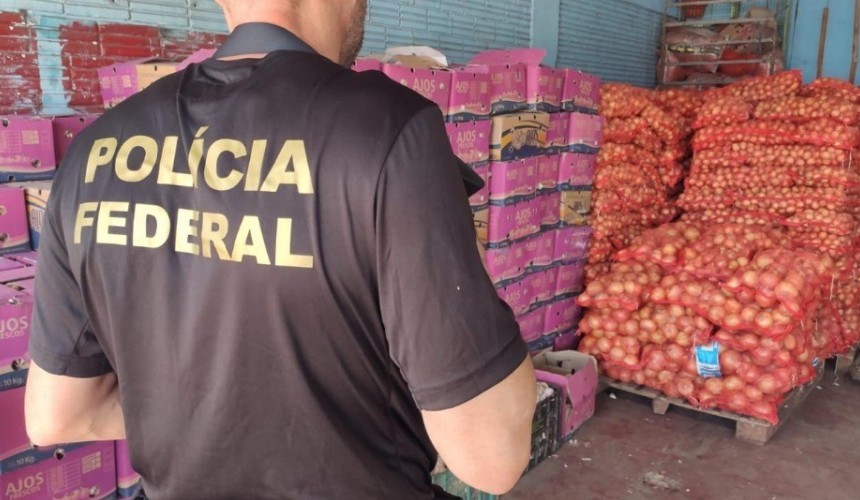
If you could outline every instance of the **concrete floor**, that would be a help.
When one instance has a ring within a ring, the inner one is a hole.
[[[747,500],[849,500],[860,499],[860,385],[845,378],[836,379],[830,369],[819,387],[787,421],[766,446],[760,447],[735,440],[733,422],[673,407],[666,416],[653,415],[648,400],[620,394],[613,400],[606,393],[598,395],[596,415],[578,431],[573,441],[527,475],[505,500],[537,499],[542,500],[632,499]]]

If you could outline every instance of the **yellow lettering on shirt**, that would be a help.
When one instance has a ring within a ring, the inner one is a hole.
[[[159,168],[157,183],[161,185],[170,185],[190,188],[195,186],[195,176],[188,172],[177,172],[174,170],[178,143],[178,136],[170,136],[165,138]]]
[[[135,208],[133,221],[132,246],[136,247],[153,249],[162,247],[168,240],[170,236],[171,221],[168,212],[160,206],[148,204],[138,204]],[[148,227],[150,219],[155,222],[155,230],[153,234],[149,234]]]
[[[107,201],[101,203],[99,209],[99,215],[96,227],[96,235],[97,243],[123,246],[127,245],[127,236],[123,234],[118,234],[110,232],[114,228],[126,228],[126,218],[114,216],[114,213],[118,213],[123,214],[128,212],[130,203],[126,202],[115,202]]]
[[[200,255],[200,248],[199,244],[191,242],[191,238],[197,238],[199,234],[198,229],[194,224],[199,220],[199,212],[193,210],[179,209],[177,213],[175,251],[195,255]]]
[[[313,185],[304,141],[287,140],[281,150],[260,190],[262,192],[277,192],[280,186],[292,184],[296,186],[300,194],[314,194]],[[292,164],[292,170],[289,169]]]
[[[286,218],[279,218],[277,222],[276,243],[276,249],[275,254],[276,262],[276,266],[312,269],[314,263],[313,256],[292,254],[291,248],[292,238],[292,219]]]
[[[115,166],[117,177],[121,180],[131,183],[139,182],[147,178],[153,171],[158,155],[158,146],[154,138],[143,136],[135,136],[128,139],[120,148],[117,154]],[[142,149],[144,154],[141,164],[136,168],[129,167],[129,158],[136,149]]]
[[[92,183],[95,177],[96,169],[101,166],[107,165],[113,160],[119,141],[115,138],[103,138],[95,141],[94,142],[90,152],[85,171],[85,183]]]
[[[78,208],[76,219],[74,237],[74,244],[81,244],[82,240],[82,234],[83,228],[88,227],[92,228],[96,220],[88,214],[96,213],[99,207],[99,202],[88,202],[86,203],[82,203]]]
[[[243,262],[245,257],[250,256],[255,258],[258,264],[265,265],[272,265],[265,245],[259,218],[255,216],[245,216],[241,223],[236,236],[232,258],[235,262]]]
[[[204,212],[202,215],[201,230],[201,238],[202,256],[206,258],[212,258],[212,250],[214,249],[219,259],[224,260],[232,260],[231,255],[226,246],[225,241],[229,232],[229,221],[225,215],[216,213],[208,213]]]
[[[242,173],[234,169],[224,177],[219,176],[218,169],[218,162],[220,157],[226,153],[230,153],[234,159],[241,159],[247,155],[247,151],[244,145],[240,141],[232,139],[220,139],[211,145],[208,151],[204,168],[204,178],[208,186],[217,191],[228,191],[233,189],[241,183],[243,177]]]

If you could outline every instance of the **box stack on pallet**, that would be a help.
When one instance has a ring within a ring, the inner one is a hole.
[[[514,309],[523,335],[540,366],[538,411],[533,425],[532,468],[556,451],[593,412],[598,373],[593,358],[569,350],[550,362],[543,351],[553,347],[560,351],[574,347],[578,337],[576,329],[582,314],[575,297],[583,290],[585,260],[592,230],[589,226],[593,178],[605,120],[597,114],[600,100],[600,80],[574,70],[542,66],[545,51],[537,49],[494,50],[478,54],[467,66],[448,66],[442,55],[428,48],[393,49],[384,55],[355,62],[356,71],[380,70],[392,79],[424,95],[442,109],[453,152],[486,182],[485,188],[470,198],[479,244],[485,254],[485,266],[501,297]],[[451,491],[467,498],[485,498],[461,489],[456,483]],[[448,474],[437,479],[446,484],[457,480]]]

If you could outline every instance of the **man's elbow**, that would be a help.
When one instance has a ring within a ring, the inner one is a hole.
[[[480,481],[481,485],[478,489],[493,495],[503,495],[509,493],[516,485],[524,473],[530,461],[530,438],[529,442],[520,447],[516,450],[512,450],[505,463],[493,469],[493,474]]]

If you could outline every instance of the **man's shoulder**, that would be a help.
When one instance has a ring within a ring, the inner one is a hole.
[[[321,98],[330,99],[341,104],[340,109],[344,112],[355,114],[370,122],[383,120],[404,125],[423,110],[436,106],[433,102],[401,84],[392,80],[380,71],[355,72],[351,70],[344,70],[329,82]]]

